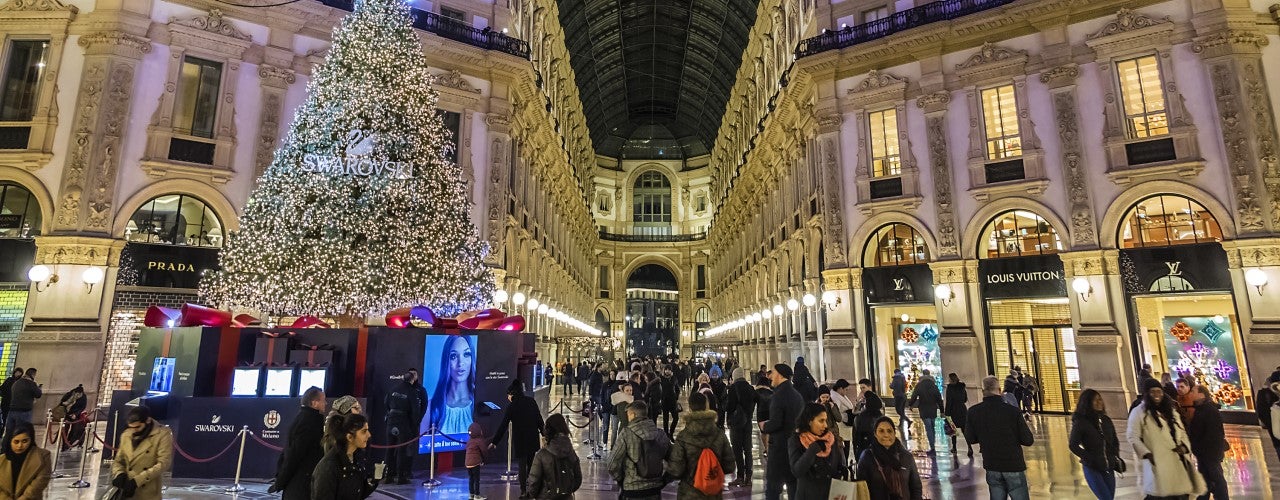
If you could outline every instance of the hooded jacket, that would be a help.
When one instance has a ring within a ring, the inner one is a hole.
[[[874,429],[876,420],[883,415],[883,399],[872,391],[867,391],[864,395],[864,409],[854,418],[853,447],[855,457],[860,457],[863,451],[868,450],[874,437]]]
[[[685,427],[677,435],[666,466],[667,474],[680,479],[677,498],[698,500],[707,499],[720,499],[722,495],[709,496],[704,494],[693,485],[698,464],[703,449],[710,449],[717,459],[724,474],[728,475],[734,473],[736,467],[729,441],[722,429],[716,426],[716,413],[712,411],[691,411],[684,417]]]
[[[919,379],[912,392],[909,400],[911,405],[917,407],[921,418],[928,419],[932,419],[936,418],[943,405],[943,400],[935,379],[931,376],[924,376]]]
[[[484,451],[488,447],[489,441],[486,437],[485,428],[478,422],[473,422],[469,428],[469,439],[466,445],[465,452],[465,466],[468,468],[480,466],[484,464]]]
[[[642,441],[664,437],[662,431],[658,429],[653,420],[639,414],[636,419],[631,421],[624,429],[620,429],[617,435],[617,440],[608,457],[608,467],[610,475],[620,485],[623,492],[632,492],[652,490],[657,494],[667,482],[663,478],[649,479],[640,477],[636,466],[642,451],[641,447]]]
[[[725,407],[729,416],[728,421],[731,426],[739,427],[751,425],[753,413],[759,398],[754,388],[743,378],[738,378],[729,388]]]
[[[529,486],[528,493],[533,498],[545,500],[559,500],[570,499],[574,495],[551,496],[543,491],[554,478],[557,460],[570,459],[578,468],[581,475],[581,463],[568,436],[564,435],[556,435],[536,454],[530,468],[528,479]]]

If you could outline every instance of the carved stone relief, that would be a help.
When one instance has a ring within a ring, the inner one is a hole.
[[[240,40],[251,40],[251,36],[241,31],[223,17],[222,12],[218,9],[211,9],[207,15],[186,19],[171,18],[169,24],[184,26],[201,30],[211,33]]]
[[[1235,72],[1230,61],[1220,61],[1211,65],[1210,71],[1219,113],[1224,145],[1226,149],[1228,164],[1236,193],[1237,213],[1237,221],[1242,232],[1259,232],[1264,230],[1263,201],[1258,199],[1255,187],[1251,158],[1249,134],[1246,129],[1248,117],[1243,116]]]
[[[823,232],[823,242],[826,247],[824,254],[826,267],[830,268],[843,267],[848,265],[844,243],[846,239],[844,228],[842,199],[840,191],[841,182],[840,178],[841,170],[837,157],[837,146],[833,136],[829,135],[822,139],[820,146],[822,150],[822,169],[826,178],[822,186],[823,194],[823,220],[825,224]]]
[[[460,71],[456,70],[452,70],[435,76],[435,84],[440,86],[477,94],[482,93],[480,89],[473,86],[463,77]]]
[[[1050,70],[1041,75],[1041,81],[1047,84],[1058,85],[1052,91],[1055,119],[1059,133],[1062,152],[1062,166],[1068,194],[1070,223],[1072,228],[1073,247],[1089,247],[1097,245],[1097,237],[1088,184],[1080,141],[1074,81],[1079,72],[1077,66],[1069,65]]]
[[[78,12],[78,8],[74,6],[69,6],[58,0],[13,0],[0,6],[0,11],[62,11],[69,10],[73,12]]]
[[[952,196],[953,191],[946,139],[945,111],[935,111],[926,115],[926,127],[930,156],[930,161],[934,182],[934,197],[938,224],[937,229],[938,252],[940,256],[959,256],[957,241],[954,210]],[[923,96],[916,104],[923,109],[940,107],[945,110],[945,104],[950,100],[950,94],[945,90],[929,95],[927,101]]]

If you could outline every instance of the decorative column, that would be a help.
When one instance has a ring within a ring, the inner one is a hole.
[[[292,51],[286,48],[291,46],[291,40],[276,40],[277,37],[287,35],[274,28],[271,32],[272,44],[264,48],[264,61],[258,68],[262,98],[259,117],[260,123],[255,150],[254,170],[255,180],[263,174],[273,159],[279,137],[284,98],[289,86],[296,82],[296,75],[292,68]],[[293,33],[286,34],[291,38]]]
[[[936,237],[938,244],[937,259],[950,259],[961,258],[957,241],[956,218],[952,196],[953,186],[946,137],[945,115],[951,99],[950,93],[944,90],[940,90],[917,98],[917,106],[924,111],[926,124],[926,134],[929,150],[930,166],[934,184],[933,196],[937,221]]]
[[[1136,388],[1136,375],[1130,346],[1120,327],[1125,318],[1115,314],[1127,311],[1122,280],[1119,270],[1119,250],[1091,250],[1059,254],[1063,261],[1076,344],[1077,358],[1088,362],[1087,369],[1082,365],[1079,371],[1081,387],[1095,389],[1102,394],[1110,415],[1115,418],[1124,418]]]
[[[1280,238],[1258,239],[1228,241],[1223,243],[1232,279],[1234,298],[1238,311],[1252,389],[1254,393],[1263,386],[1266,379],[1275,368],[1276,360],[1280,358]]]
[[[977,260],[952,260],[930,263],[935,285],[935,305],[937,309],[940,332],[938,341],[942,365],[947,372],[954,372],[966,383],[971,401],[981,400],[981,381],[989,372],[986,362],[984,347],[975,333],[974,317],[980,317],[983,305],[980,297],[977,276]]]
[[[866,360],[860,354],[860,338],[854,325],[855,311],[861,303],[861,287],[854,284],[861,284],[861,268],[843,268],[823,270],[823,295],[820,299],[819,307],[823,307],[834,296],[834,306],[826,311],[825,349],[828,378],[835,380],[843,378],[856,382],[866,371]]]
[[[509,194],[507,178],[511,173],[511,145],[509,107],[506,100],[490,99],[491,112],[484,119],[488,128],[489,160],[487,195],[488,201],[484,227],[480,228],[481,234],[485,234],[490,246],[490,250],[485,263],[492,267],[501,266],[506,222],[506,207]]]

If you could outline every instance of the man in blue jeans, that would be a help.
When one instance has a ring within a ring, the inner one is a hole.
[[[1006,403],[1002,397],[1001,381],[993,376],[987,376],[983,381],[983,401],[969,409],[968,422],[981,422],[981,425],[967,425],[963,431],[968,443],[980,445],[991,500],[1030,500],[1025,471],[1026,467],[1022,447],[1033,445],[1033,436],[1019,409]]]

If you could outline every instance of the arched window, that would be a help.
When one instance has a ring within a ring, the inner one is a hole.
[[[42,219],[40,208],[35,197],[29,190],[22,186],[10,183],[0,183],[0,238],[27,238],[40,234]]]
[[[1222,241],[1222,230],[1213,215],[1200,204],[1185,196],[1172,194],[1160,194],[1143,199],[1130,208],[1123,220],[1118,243],[1121,248],[1132,248],[1218,242]]]
[[[644,173],[637,178],[633,188],[633,225],[636,234],[647,234],[666,235],[671,233],[671,217],[672,211],[671,186],[667,178],[660,171],[652,170]]]
[[[1030,255],[1053,254],[1063,250],[1062,243],[1056,231],[1044,218],[1033,212],[1022,210],[1011,210],[998,215],[987,225],[982,234],[986,236],[986,251],[979,250],[978,258],[994,258]]]
[[[206,203],[192,196],[179,194],[170,194],[157,197],[143,204],[131,217],[126,227],[125,240],[138,242],[198,246],[220,247],[223,243],[225,236],[221,222],[213,211]]]
[[[866,243],[864,250],[863,266],[870,267],[904,265],[927,263],[929,259],[928,249],[923,237],[911,226],[899,223],[891,223],[880,227]]]

